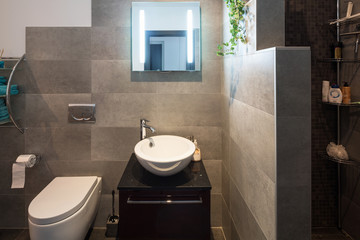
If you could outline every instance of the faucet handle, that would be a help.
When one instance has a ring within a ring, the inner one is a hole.
[[[145,122],[150,122],[150,120],[144,119],[140,119],[141,122],[145,121],[143,122],[147,123]]]

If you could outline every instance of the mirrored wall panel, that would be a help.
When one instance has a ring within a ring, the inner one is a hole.
[[[132,2],[132,71],[200,71],[200,2]]]

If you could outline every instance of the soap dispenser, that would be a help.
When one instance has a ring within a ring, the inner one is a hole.
[[[195,151],[193,155],[193,161],[200,161],[201,159],[201,152],[196,139],[194,141],[195,147]]]

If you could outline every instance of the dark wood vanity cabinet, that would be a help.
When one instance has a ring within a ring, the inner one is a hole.
[[[210,240],[210,194],[211,186],[203,164],[202,162],[191,163],[188,167],[181,172],[173,176],[165,177],[158,177],[148,172],[137,162],[136,158],[133,154],[118,185],[119,195],[119,230],[118,228],[119,239],[134,240],[160,239],[173,240]]]

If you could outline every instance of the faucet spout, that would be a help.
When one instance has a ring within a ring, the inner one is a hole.
[[[142,140],[146,138],[146,129],[149,129],[153,134],[156,130],[154,128],[146,124],[147,122],[151,122],[145,119],[140,119],[140,140]]]

